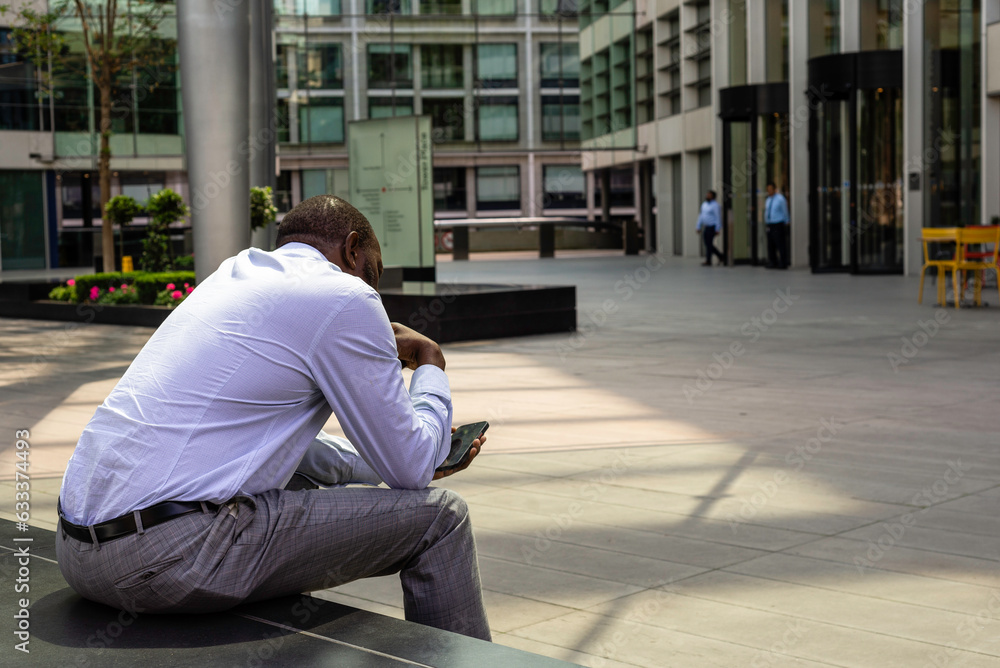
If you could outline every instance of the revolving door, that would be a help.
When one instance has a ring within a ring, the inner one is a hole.
[[[810,253],[813,272],[844,271],[858,274],[903,273],[903,185],[902,60],[898,50],[824,56],[810,61]]]

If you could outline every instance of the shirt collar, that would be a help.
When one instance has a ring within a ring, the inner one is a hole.
[[[325,255],[313,246],[300,242],[289,242],[272,252],[288,257],[300,257],[320,260],[326,263],[339,272],[342,271],[340,267],[328,260]]]

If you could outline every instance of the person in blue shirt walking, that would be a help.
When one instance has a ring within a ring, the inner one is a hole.
[[[765,202],[764,211],[764,220],[766,228],[768,247],[768,268],[787,269],[789,265],[788,256],[788,228],[790,219],[787,201],[783,194],[778,191],[774,182],[768,182],[767,187],[768,196]]]
[[[727,264],[726,258],[714,245],[714,239],[717,233],[721,231],[721,210],[714,190],[709,190],[701,207],[695,231],[701,232],[706,254],[705,266],[711,266],[713,254],[719,258],[723,265]]]

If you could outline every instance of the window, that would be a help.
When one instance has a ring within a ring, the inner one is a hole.
[[[696,12],[696,23],[687,30],[688,36],[687,58],[690,68],[689,88],[692,94],[690,108],[709,106],[712,101],[711,78],[711,47],[713,38],[712,31],[711,11],[709,0],[697,0],[691,3]]]
[[[305,143],[330,142],[340,143],[344,142],[344,118],[343,99],[339,97],[301,97],[299,101],[299,134],[300,142]]]
[[[516,0],[472,0],[473,13],[481,15],[501,15],[514,16],[516,12]]]
[[[421,15],[458,15],[462,14],[462,4],[461,0],[421,0],[420,7]]]
[[[423,114],[431,116],[432,128],[432,135],[435,142],[465,141],[465,97],[460,98],[422,98]]]
[[[332,16],[341,14],[341,4],[340,0],[275,0],[274,7],[274,15],[298,15],[321,16]]]
[[[275,78],[276,88],[281,89],[287,89],[291,87],[291,83],[289,80],[289,72],[291,61],[295,56],[295,46],[290,44],[276,44]]]
[[[341,46],[337,44],[312,45],[307,48],[298,50],[297,56],[298,74],[298,89],[339,89],[343,87],[343,79]]]
[[[467,210],[466,193],[466,167],[447,167],[439,168],[435,167],[433,171],[434,211],[463,211]]]
[[[483,141],[518,141],[518,99],[514,97],[485,97],[479,99],[478,120],[479,139]]]
[[[769,36],[765,41],[765,50],[766,72],[768,82],[779,82],[788,81],[789,33],[788,10],[788,0],[767,0],[765,6],[765,34]],[[862,23],[862,33],[866,32]]]
[[[840,52],[840,0],[809,0],[808,12],[809,28],[809,58]]]
[[[290,142],[289,113],[290,115],[288,104],[289,100],[286,98],[278,98],[276,102],[275,119],[275,123],[278,142]]]
[[[166,175],[162,172],[122,172],[119,181],[121,188],[121,194],[134,198],[140,205],[145,206],[150,196],[159,192],[166,187]]]
[[[586,208],[585,179],[580,165],[545,165],[543,169],[545,200],[543,208],[561,209],[572,208]]]
[[[575,95],[553,96],[542,96],[542,140],[547,141],[578,141],[580,137],[580,97]]]
[[[413,115],[413,102],[412,98],[406,97],[398,97],[394,99],[390,97],[375,97],[368,100],[369,108],[369,118],[374,119],[398,116],[406,116]]]
[[[488,88],[508,88],[517,86],[517,44],[478,44],[477,49],[477,74],[482,86]]]
[[[498,167],[483,167],[477,168],[476,182],[477,194],[477,208],[483,210],[515,210],[520,209],[520,189],[519,166],[500,166]]]
[[[421,76],[423,88],[432,89],[463,88],[463,47],[459,45],[422,45],[421,50]]]
[[[540,10],[543,15],[554,15],[570,17],[577,16],[579,9],[579,4],[577,0],[540,0]]]
[[[178,69],[176,65],[176,42],[167,45],[163,65],[150,65],[135,72],[136,87],[135,92],[138,125],[137,132],[145,134],[178,134],[180,123],[180,108],[178,78]]]
[[[654,120],[654,74],[653,53],[654,49],[652,28],[635,33],[635,96],[636,124],[642,124]]]
[[[904,0],[861,0],[861,50],[870,50],[898,49],[902,48],[902,33],[904,9]]]
[[[544,43],[540,44],[541,54],[541,87],[579,87],[580,66],[578,42],[565,42],[560,45],[559,43]]]
[[[32,65],[16,53],[12,29],[2,28],[0,32],[0,129],[9,130],[39,130],[39,109],[35,96],[35,72]]]
[[[411,45],[370,44],[368,48],[368,57],[369,65],[368,82],[369,88],[412,88],[412,74]]]
[[[367,14],[371,15],[382,14],[412,14],[411,0],[366,0]]]
[[[302,200],[315,196],[327,194],[338,196],[345,199],[349,198],[349,169],[316,169],[314,170],[302,170],[301,176]]]
[[[660,53],[659,60],[662,64],[658,68],[657,76],[659,80],[658,87],[661,100],[661,117],[670,116],[681,112],[680,43],[679,12],[675,11],[669,14],[660,22],[657,47]],[[739,15],[735,14],[733,31],[738,28]]]

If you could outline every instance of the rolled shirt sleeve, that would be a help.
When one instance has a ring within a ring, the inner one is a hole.
[[[408,392],[405,386],[392,329],[377,293],[367,288],[329,318],[313,342],[307,357],[312,375],[337,418],[349,441],[376,475],[394,489],[422,489],[431,482],[436,468],[445,460],[449,451],[452,405],[448,380],[443,370],[431,365],[423,365],[415,371]]]

